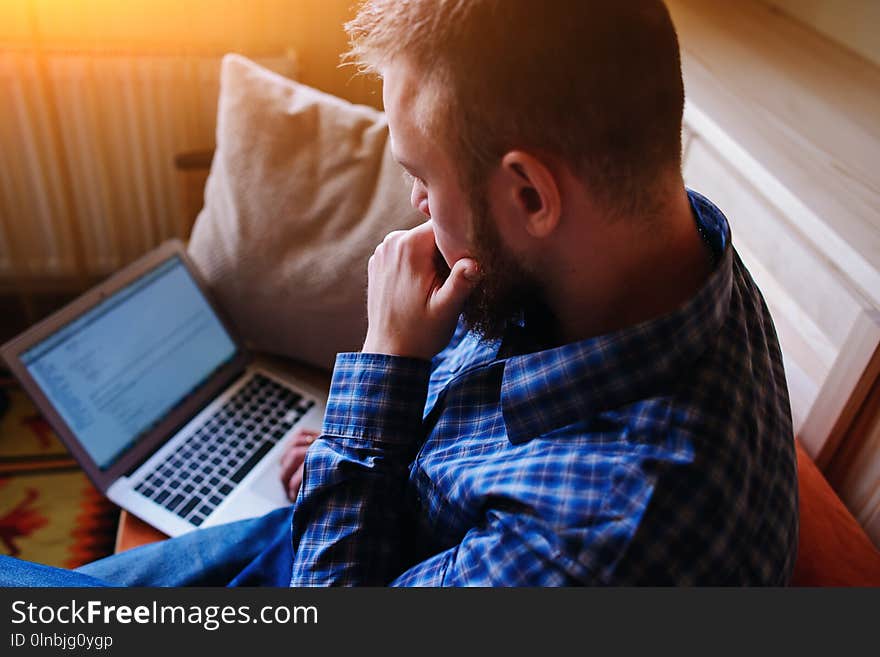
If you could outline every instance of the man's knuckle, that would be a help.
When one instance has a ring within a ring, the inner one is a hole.
[[[405,231],[396,230],[388,233],[383,240],[382,244],[392,244],[399,240],[404,232]]]
[[[418,236],[413,234],[408,232],[405,237],[400,240],[401,248],[404,252],[408,253],[412,253],[417,247],[419,245]]]

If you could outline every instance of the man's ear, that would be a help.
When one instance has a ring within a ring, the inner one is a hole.
[[[559,224],[561,212],[561,197],[558,179],[544,162],[524,151],[514,150],[505,154],[501,163],[501,171],[508,199],[515,209],[525,220],[524,227],[532,237],[541,238],[549,236]]]

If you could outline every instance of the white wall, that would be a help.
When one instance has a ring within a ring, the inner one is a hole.
[[[832,39],[842,44],[869,60],[880,66],[880,1],[876,0],[762,0],[768,4],[773,6]]]

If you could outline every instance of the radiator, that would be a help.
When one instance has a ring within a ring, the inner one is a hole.
[[[213,148],[221,56],[173,56],[47,53],[0,50],[0,278],[19,280],[103,275],[127,263],[165,239],[185,233],[174,163],[176,153]],[[259,63],[292,78],[296,60],[290,53],[256,59]]]

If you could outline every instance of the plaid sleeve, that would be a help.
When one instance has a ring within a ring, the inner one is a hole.
[[[426,399],[431,366],[428,361],[389,355],[364,353],[342,353],[337,355],[323,426],[323,434],[368,439],[383,442],[406,444],[412,442],[414,430],[420,429]]]
[[[430,374],[430,362],[380,354],[344,353],[337,356],[321,437],[308,450],[302,487],[297,499],[293,520],[294,559],[291,586],[386,585],[403,569],[401,547],[405,542],[403,523],[408,466],[423,437],[422,418]]]

